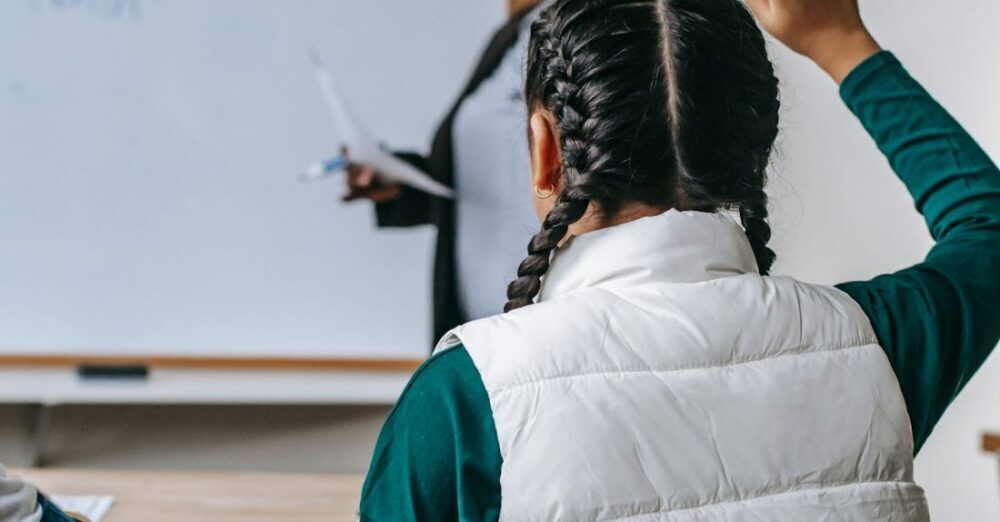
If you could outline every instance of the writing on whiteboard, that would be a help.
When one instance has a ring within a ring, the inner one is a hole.
[[[141,0],[32,0],[32,7],[36,10],[46,10],[59,12],[64,11],[71,11],[84,13],[94,16],[111,19],[123,19],[139,21],[141,13]]]

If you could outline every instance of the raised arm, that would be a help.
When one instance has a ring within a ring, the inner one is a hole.
[[[975,373],[1000,339],[1000,170],[969,135],[908,73],[892,54],[880,50],[858,17],[856,0],[750,0],[765,27],[793,49],[813,59],[841,85],[841,97],[865,127],[910,192],[936,243],[924,262],[901,271],[866,281],[838,285],[858,302],[866,312],[898,376],[912,421],[917,450],[921,447],[950,402]]]
[[[867,129],[913,197],[936,243],[924,262],[894,274],[881,276],[870,281],[839,285],[865,309],[896,372],[906,398],[918,449],[922,445],[946,408],[990,354],[1000,338],[1000,171],[970,136],[905,70],[892,54],[883,52],[868,59],[846,78],[840,90],[844,100]]]

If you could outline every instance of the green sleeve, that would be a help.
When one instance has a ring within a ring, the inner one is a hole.
[[[488,396],[477,370],[464,347],[460,346],[429,358],[413,376],[382,429],[362,492],[360,511],[362,521],[431,521],[438,522],[459,521],[466,522],[497,521],[500,508],[500,451]]]
[[[841,85],[841,96],[874,140],[912,196],[936,243],[924,262],[913,267],[868,281],[838,285],[864,308],[900,382],[911,419],[917,451],[921,447],[947,407],[982,364],[1000,339],[1000,171],[966,131],[909,75],[892,53],[880,52],[857,67]]]

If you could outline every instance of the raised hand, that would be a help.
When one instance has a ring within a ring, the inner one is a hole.
[[[827,72],[838,84],[852,70],[866,58],[881,49],[865,26],[860,15],[857,0],[747,0],[748,5],[764,29],[792,50],[811,59]]]

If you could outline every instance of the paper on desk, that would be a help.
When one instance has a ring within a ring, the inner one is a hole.
[[[101,522],[112,506],[114,502],[114,498],[110,496],[82,496],[52,495],[51,500],[64,511],[74,512],[85,516],[92,522]]]
[[[453,197],[453,190],[438,182],[419,170],[384,150],[355,113],[329,71],[320,58],[315,48],[309,47],[310,55],[316,78],[328,108],[345,147],[349,150],[351,161],[366,164],[374,168],[390,180],[405,184],[433,195],[449,198]]]

